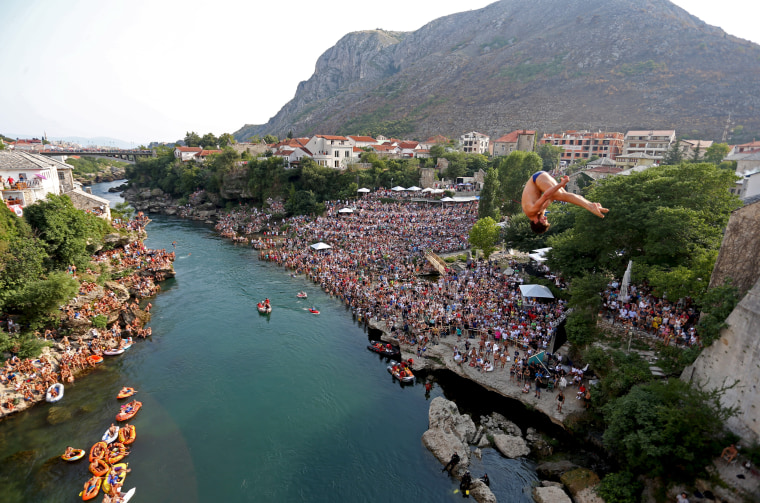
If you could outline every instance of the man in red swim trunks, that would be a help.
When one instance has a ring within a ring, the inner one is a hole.
[[[609,210],[603,207],[598,203],[593,203],[578,195],[567,192],[564,188],[569,181],[569,177],[565,175],[559,183],[547,172],[539,171],[531,176],[524,189],[522,196],[522,207],[523,211],[530,221],[531,229],[536,233],[543,233],[550,227],[544,212],[551,202],[555,200],[571,203],[581,207],[602,218]]]

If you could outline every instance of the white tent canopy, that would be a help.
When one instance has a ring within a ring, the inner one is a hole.
[[[423,190],[419,187],[415,186],[412,186],[406,189],[408,191],[418,191]]]
[[[551,292],[548,287],[541,285],[532,284],[534,285],[520,285],[520,290],[523,297],[542,298],[555,298]]]
[[[354,209],[346,207],[339,210],[338,209],[338,213],[353,213],[354,211]]]
[[[309,246],[315,250],[321,250],[330,249],[333,247],[332,246],[322,242],[319,242]]]
[[[407,190],[405,188],[400,186],[396,186],[391,189],[393,191],[400,192],[398,191],[403,191]]]
[[[370,191],[370,189],[366,188],[360,188],[356,191],[358,192],[365,193],[369,193]]]
[[[429,187],[424,189],[421,191],[425,193],[433,192],[434,190],[434,189]]]

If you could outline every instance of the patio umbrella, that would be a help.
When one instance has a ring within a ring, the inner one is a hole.
[[[315,250],[321,250],[330,249],[333,247],[332,246],[322,242],[319,242],[309,246]]]
[[[366,188],[360,188],[356,191],[358,192],[365,193],[369,193],[370,191],[370,189]]]
[[[408,191],[418,191],[422,190],[421,188],[416,186],[413,186],[406,189]]]
[[[397,187],[394,187],[390,190],[398,192],[399,191],[403,191],[407,190],[405,188],[400,186],[395,186]]]

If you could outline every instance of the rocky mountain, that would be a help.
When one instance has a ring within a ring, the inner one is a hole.
[[[440,18],[413,32],[363,31],[348,34],[319,58],[313,76],[298,86],[295,97],[264,125],[246,125],[235,133],[237,140],[270,133],[282,137],[290,131],[299,136],[314,134],[370,134],[423,139],[436,134],[456,137],[472,129],[494,137],[521,127],[547,132],[577,129],[626,131],[632,129],[676,129],[679,135],[719,140],[729,117],[746,131],[760,131],[760,47],[709,25],[666,0],[501,0],[483,8]]]

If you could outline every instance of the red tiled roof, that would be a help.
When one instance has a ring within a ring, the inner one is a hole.
[[[353,152],[357,153],[364,152],[363,148],[362,147],[358,147],[354,146],[353,148]]]
[[[200,147],[177,147],[175,148],[181,152],[201,152],[204,150]]]
[[[199,155],[199,156],[204,157],[212,154],[216,154],[221,153],[221,150],[202,150]]]
[[[315,135],[316,137],[323,138],[329,140],[347,140],[349,139],[343,136],[325,135]]]
[[[403,149],[414,149],[418,147],[420,143],[413,141],[405,141],[407,142],[401,141],[398,146]]]
[[[360,142],[366,142],[375,143],[378,141],[377,140],[371,137],[367,136],[348,136],[355,141]]]
[[[520,135],[535,135],[536,132],[533,130],[515,130],[497,139],[494,143],[498,142],[511,143],[516,143]]]

